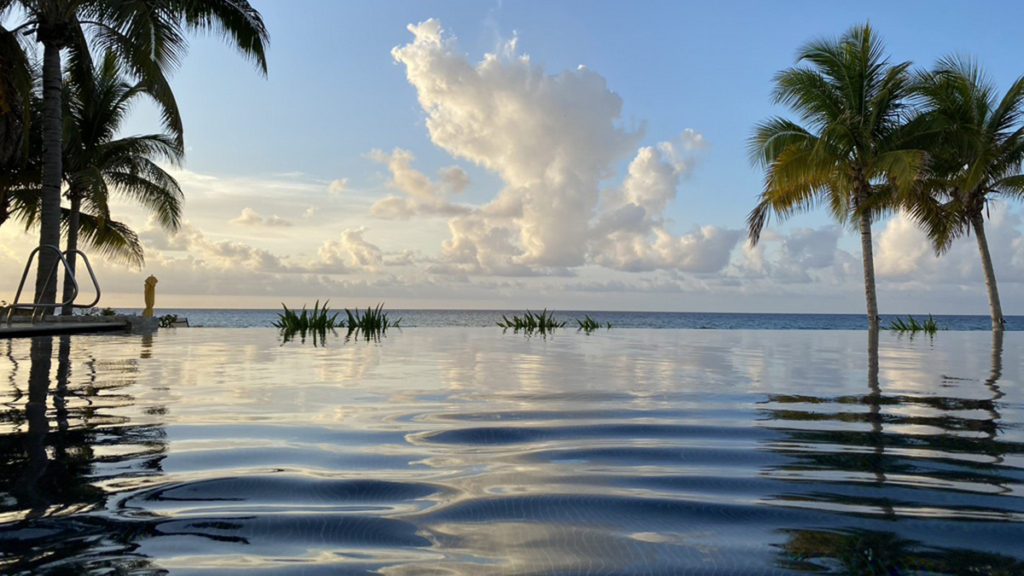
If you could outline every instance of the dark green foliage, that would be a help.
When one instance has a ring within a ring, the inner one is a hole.
[[[300,331],[333,329],[337,327],[343,327],[343,323],[337,320],[338,312],[331,315],[328,306],[329,301],[325,301],[322,308],[317,300],[312,311],[308,311],[305,304],[299,313],[282,304],[284,312],[279,314],[279,319],[273,325],[281,330]]]
[[[931,315],[929,315],[927,321],[919,322],[912,316],[908,316],[906,321],[898,317],[890,323],[888,330],[902,334],[908,334],[913,335],[919,332],[922,332],[930,336],[934,336],[940,329]]]
[[[344,323],[337,319],[339,313],[331,314],[326,300],[322,308],[317,300],[312,311],[307,310],[305,304],[300,312],[290,309],[282,303],[283,312],[279,314],[279,319],[272,324],[279,329],[284,343],[292,340],[296,334],[300,335],[301,341],[305,342],[307,333],[311,334],[315,346],[319,343],[324,343],[327,331],[333,332],[336,327],[343,327]]]
[[[322,307],[317,300],[312,310],[307,310],[304,305],[300,312],[293,310],[282,304],[284,311],[279,314],[279,319],[273,325],[280,330],[284,342],[290,342],[298,333],[304,343],[307,333],[312,335],[314,346],[323,344],[328,331],[334,333],[336,328],[347,328],[346,340],[351,338],[377,341],[384,336],[389,328],[400,328],[401,318],[393,322],[383,310],[383,302],[375,307],[369,307],[364,311],[344,309],[347,320],[339,319],[340,312],[331,313],[326,300]]]
[[[579,326],[578,331],[582,331],[587,334],[588,334],[602,327],[602,325],[587,314],[583,320],[575,319]],[[609,321],[604,327],[607,329],[611,329],[612,325]]]
[[[522,331],[527,334],[531,334],[535,332],[542,334],[546,334],[553,331],[554,329],[564,327],[566,322],[559,322],[555,319],[553,314],[544,309],[541,313],[537,314],[527,310],[523,316],[513,315],[511,319],[502,314],[502,321],[497,322],[498,326],[506,330],[511,328],[515,332]]]
[[[353,311],[344,309],[348,319],[346,324],[348,329],[347,337],[363,338],[368,341],[374,340],[379,341],[380,337],[386,335],[388,328],[400,328],[401,319],[392,322],[387,313],[383,311],[383,302],[374,307],[368,307],[363,314],[357,309]]]

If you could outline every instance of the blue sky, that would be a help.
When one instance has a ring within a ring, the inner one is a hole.
[[[269,77],[262,77],[218,37],[197,37],[172,81],[185,119],[188,159],[180,174],[188,198],[186,231],[169,236],[147,224],[146,215],[126,203],[120,217],[141,229],[150,255],[145,271],[107,267],[127,306],[146,274],[170,276],[160,287],[175,305],[268,306],[318,297],[350,298],[361,305],[384,297],[399,306],[459,307],[534,306],[683,310],[860,312],[863,308],[858,239],[818,214],[802,215],[774,228],[760,252],[745,249],[741,229],[761,185],[761,174],[747,161],[746,140],[755,122],[786,111],[770,104],[773,74],[791,65],[798,47],[814,38],[837,35],[868,20],[885,39],[892,59],[927,66],[946,53],[975,55],[1002,90],[1024,71],[1020,31],[1024,5],[1013,2],[831,2],[369,1],[309,0],[300,3],[253,0],[270,29]],[[986,312],[974,246],[963,241],[948,258],[935,262],[913,228],[898,218],[875,225],[882,312]],[[592,171],[561,167],[594,189],[546,203],[556,186],[524,193],[543,158],[528,157],[534,145],[542,153],[548,143],[543,131],[527,132],[536,144],[515,135],[517,128],[571,117],[563,127],[604,126],[579,144],[576,163],[598,162]],[[992,232],[1009,314],[1024,307],[1015,287],[1024,280],[1024,249],[1019,206],[998,206]],[[488,90],[488,103],[512,93],[523,117],[499,125],[459,124],[473,113],[473,90]],[[569,102],[531,108],[531,84],[513,85],[522,58]],[[643,228],[614,228],[615,207],[638,194],[649,201]],[[460,79],[436,67],[414,79],[412,67],[442,54],[449,64],[470,66]],[[434,20],[445,49],[426,55],[428,43],[406,27]],[[438,134],[472,130],[516,149],[509,160],[497,147]],[[126,131],[153,131],[157,116],[145,105],[137,107]],[[667,179],[657,191],[636,189],[645,178],[628,179],[633,164]],[[495,216],[495,204],[520,201],[527,215]],[[608,95],[622,104],[619,116],[601,115],[597,101]],[[486,77],[476,66],[490,53],[500,53],[496,73]],[[421,100],[429,90],[442,116],[435,119]],[[469,73],[476,84],[436,91],[436,85],[461,83]],[[549,221],[537,214],[553,208],[562,219]],[[564,202],[581,207],[576,224],[566,208]],[[586,86],[583,78],[604,81],[604,90]],[[402,58],[392,53],[396,46],[410,48]]]
[[[647,143],[668,139],[687,126],[703,133],[712,147],[686,187],[688,214],[676,214],[679,224],[739,224],[760,184],[760,174],[746,162],[746,140],[754,123],[780,110],[769,102],[772,75],[791,64],[797,48],[813,38],[839,35],[853,24],[870,21],[884,37],[893,59],[926,66],[947,53],[976,55],[999,85],[1005,87],[1024,71],[1019,61],[1024,48],[1018,24],[1024,16],[1024,3],[986,2],[987,11],[965,1],[843,2],[797,1],[775,2],[625,2],[584,0],[551,2],[421,1],[351,2],[304,0],[301,11],[293,3],[255,1],[272,33],[269,79],[260,78],[216,38],[197,38],[174,83],[186,115],[190,146],[189,169],[213,173],[300,172],[328,180],[348,174],[353,183],[371,184],[366,153],[371,148],[403,147],[412,151],[425,163],[449,163],[449,156],[432,145],[423,126],[423,112],[416,103],[416,93],[390,55],[391,48],[409,40],[406,25],[437,17],[475,60],[518,33],[521,49],[552,74],[584,64],[603,75],[624,102],[623,121],[645,124]]]

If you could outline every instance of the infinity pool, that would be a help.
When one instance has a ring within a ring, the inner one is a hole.
[[[282,341],[271,329],[171,329],[152,337],[99,335],[0,341],[0,572],[11,574],[789,574],[1024,574],[1024,387],[1021,380],[1024,333],[941,333],[933,340],[862,332],[626,330],[529,338],[494,329],[420,328],[391,332],[379,343],[329,338],[324,346]]]

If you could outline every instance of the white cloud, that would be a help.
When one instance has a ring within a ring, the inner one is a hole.
[[[926,235],[908,218],[904,214],[900,214],[891,219],[878,237],[878,249],[875,258],[875,266],[878,277],[884,279],[909,279],[915,272],[922,271],[924,267],[937,258],[928,243]]]
[[[525,56],[515,55],[515,45],[509,42],[503,55],[488,54],[476,67],[459,53],[454,39],[445,36],[438,21],[432,20],[408,27],[415,41],[392,51],[394,58],[406,67],[407,75],[427,116],[427,128],[434,143],[457,158],[465,159],[497,173],[507,185],[502,194],[499,203],[521,205],[522,212],[515,223],[494,222],[479,216],[473,226],[501,227],[517,236],[516,263],[531,266],[577,266],[584,263],[589,220],[597,204],[599,182],[611,173],[613,163],[631,148],[639,136],[618,127],[622,100],[608,89],[603,78],[585,69],[549,76]],[[492,258],[485,245],[477,247],[481,265]],[[468,238],[453,238],[453,244],[463,244]]]
[[[349,189],[349,182],[347,178],[339,178],[331,181],[328,186],[328,192],[334,195],[338,195],[342,194]]]
[[[227,240],[215,241],[208,239],[206,235],[189,222],[185,222],[176,233],[168,233],[157,227],[152,219],[138,235],[147,249],[147,264],[151,265],[153,260],[164,263],[174,260],[184,260],[199,264],[203,267],[226,271],[244,269],[253,272],[286,272],[294,268],[281,258],[264,249],[257,248],[239,241]],[[178,256],[174,253],[185,253]]]
[[[819,228],[799,228],[786,232],[775,230],[765,230],[757,247],[745,242],[724,271],[725,276],[739,283],[766,290],[768,286],[780,286],[789,284],[826,285],[834,287],[839,284],[849,284],[862,278],[860,259],[839,248],[839,242],[843,235],[843,230],[833,224]]]
[[[983,281],[979,252],[974,234],[956,241],[948,252],[941,257],[936,257],[926,236],[905,214],[899,214],[888,222],[877,237],[876,271],[879,278],[896,282],[920,284],[925,283],[948,284],[969,286]],[[997,202],[991,205],[985,227],[988,244],[998,281],[1015,282],[1024,282],[1024,235],[1021,231],[1022,218],[1006,204]]]
[[[293,223],[276,215],[265,217],[249,207],[245,207],[237,218],[231,220],[230,223],[248,226],[291,227]]]
[[[818,229],[803,228],[792,231],[782,242],[783,248],[788,260],[798,267],[806,269],[818,269],[830,266],[835,262],[838,240],[843,232],[836,225]]]
[[[368,230],[364,227],[343,230],[339,240],[329,240],[322,245],[318,252],[318,271],[339,273],[359,269],[375,270],[385,262],[382,250],[377,246],[365,240],[363,236]]]
[[[627,158],[642,135],[621,125],[622,102],[601,76],[585,67],[551,76],[519,51],[513,39],[475,65],[459,52],[455,40],[445,34],[438,20],[408,26],[414,41],[391,51],[396,61],[405,66],[409,82],[416,88],[432,142],[452,155],[494,171],[506,185],[492,202],[449,221],[451,237],[443,246],[443,256],[452,267],[473,274],[523,274],[560,272],[592,262],[623,270],[675,269],[709,273],[724,267],[740,233],[709,226],[680,238],[672,235],[664,215],[694,152],[705,148],[703,136],[689,129],[677,141],[639,149],[622,188],[602,191],[602,183],[614,175],[617,164]],[[377,152],[377,159],[388,163],[394,186],[408,197],[383,199],[373,208],[376,216],[411,218],[422,212],[410,199],[435,203],[437,184],[410,168],[411,156],[398,149],[389,156]]]
[[[468,174],[461,168],[457,166],[450,166],[441,169],[439,173],[439,180],[441,184],[442,190],[452,194],[458,194],[463,192],[470,184],[470,179]]]
[[[675,198],[680,179],[686,169],[682,154],[674,143],[664,142],[655,147],[641,147],[629,167],[627,177],[621,190],[607,196],[605,207],[595,220],[590,248],[592,261],[610,268],[631,271],[670,269],[699,273],[717,272],[728,264],[732,251],[743,235],[741,231],[708,226],[680,237],[675,237],[668,231],[663,213]],[[684,147],[687,138],[694,139],[698,136],[691,131],[683,135]]]
[[[397,148],[388,154],[380,150],[374,150],[368,155],[371,159],[387,166],[391,176],[390,187],[401,193],[401,196],[389,196],[376,202],[371,208],[371,212],[375,217],[385,219],[407,219],[417,216],[450,216],[468,213],[470,208],[453,204],[447,200],[447,195],[461,193],[469,183],[469,175],[459,167],[446,167],[441,170],[437,181],[433,180],[413,167],[414,155],[406,150]]]

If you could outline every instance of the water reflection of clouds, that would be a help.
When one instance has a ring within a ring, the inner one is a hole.
[[[996,552],[1021,534],[1020,470],[1021,361],[998,353],[986,334],[940,334],[934,342],[900,340],[883,333],[874,343],[862,332],[823,333],[614,330],[587,336],[569,331],[541,340],[484,329],[407,329],[377,343],[331,340],[322,347],[280,342],[271,330],[180,329],[149,338],[77,337],[69,350],[53,345],[54,366],[35,365],[25,343],[7,343],[0,364],[16,371],[5,391],[0,446],[0,478],[13,487],[29,478],[43,499],[0,500],[0,554],[30,568],[49,561],[12,550],[3,523],[53,513],[58,538],[31,540],[32,549],[49,554],[82,522],[95,522],[99,537],[64,554],[110,564],[129,553],[142,569],[272,567],[369,570],[392,574],[420,573],[427,562],[451,574],[680,571],[701,566],[728,569],[860,569],[850,558],[883,558],[876,567],[923,566],[955,572],[969,556],[978,565],[1021,567],[1019,560]],[[40,380],[52,380],[42,429],[28,372],[30,362]],[[57,472],[75,479],[67,490],[54,482]],[[964,536],[968,529],[992,535],[977,543]],[[1007,351],[1022,343],[1014,333],[1007,336]]]

